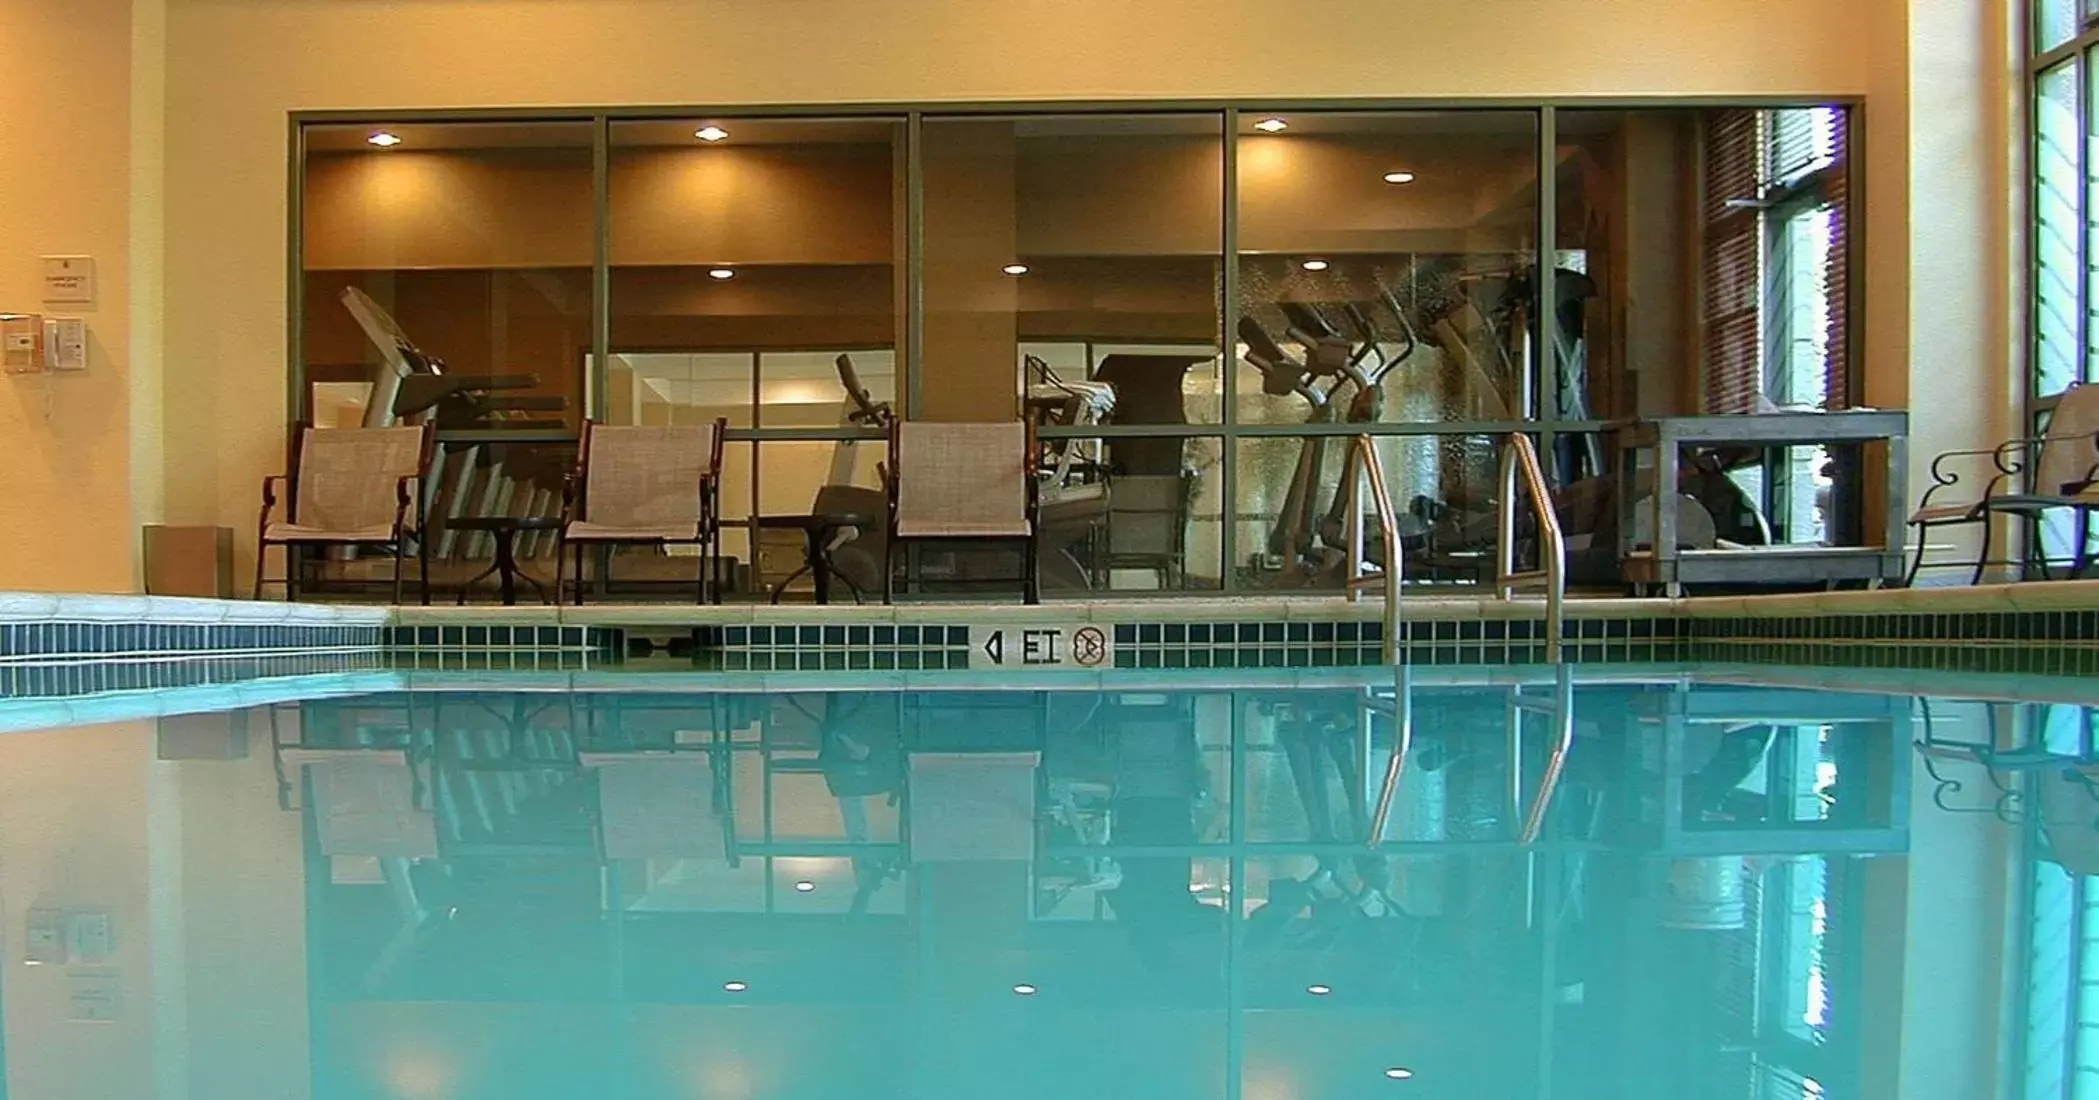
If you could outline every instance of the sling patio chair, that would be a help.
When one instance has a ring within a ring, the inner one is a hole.
[[[726,423],[725,417],[710,424],[662,426],[611,426],[586,421],[578,452],[579,462],[566,490],[557,556],[556,599],[560,597],[568,561],[564,551],[574,549],[574,602],[582,604],[585,585],[583,550],[588,547],[693,545],[698,548],[697,602],[720,601],[722,582],[719,548],[719,490]],[[596,580],[600,591],[609,590],[612,553],[601,556]]]
[[[894,602],[895,553],[902,544],[924,540],[1021,543],[1024,601],[1038,603],[1037,540],[1040,516],[1037,477],[1037,452],[1031,424],[1021,421],[990,423],[897,422],[891,425],[889,457],[885,477],[890,497],[889,538],[885,547],[884,584],[885,602]]]
[[[259,599],[267,579],[264,568],[269,546],[284,547],[285,571],[281,580],[288,601],[297,601],[311,551],[328,547],[389,552],[393,556],[392,599],[400,603],[403,566],[412,541],[418,560],[424,603],[428,602],[428,563],[422,491],[434,454],[435,431],[427,426],[325,429],[302,425],[294,434],[287,474],[264,478],[254,598]]]
[[[1937,527],[1981,524],[1982,538],[1970,583],[1979,583],[1990,560],[1994,516],[2017,515],[2039,524],[2058,509],[2069,509],[2078,522],[2071,576],[2081,574],[2086,563],[2086,531],[2090,512],[2099,502],[2099,384],[2074,385],[2061,395],[2042,436],[2010,440],[1990,449],[1948,451],[1935,457],[1930,469],[1934,484],[1927,489],[1907,523],[1917,529],[1917,548],[1907,578],[1912,585],[1922,566],[1930,532]],[[1977,492],[1962,483],[1955,459],[1987,459],[1987,475]],[[2032,543],[2040,552],[2034,561],[2043,580],[2050,573],[2045,549],[2037,536]],[[2031,481],[2021,480],[2030,469]]]

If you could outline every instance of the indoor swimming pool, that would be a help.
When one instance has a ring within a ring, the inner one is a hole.
[[[2081,1038],[2099,1018],[2073,991],[2093,970],[2086,871],[2099,869],[2099,764],[2087,681],[1973,673],[1849,673],[1767,666],[1589,666],[1102,672],[1027,680],[962,672],[900,677],[339,669],[215,686],[0,704],[0,873],[7,1078],[20,1096],[160,1095],[178,1077],[193,1096],[436,1098],[1303,1097],[1745,1100],[1994,1094],[2004,1051],[2037,1096],[2099,1066]],[[78,1058],[84,1034],[125,1057]]]

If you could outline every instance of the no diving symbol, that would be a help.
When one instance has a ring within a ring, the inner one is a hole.
[[[1106,656],[1106,638],[1100,629],[1093,627],[1085,627],[1078,630],[1072,635],[1071,650],[1073,658],[1078,664],[1089,667],[1099,665]]]

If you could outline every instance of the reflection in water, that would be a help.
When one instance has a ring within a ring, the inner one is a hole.
[[[161,722],[155,767],[195,788],[179,845],[181,874],[228,883],[228,900],[183,894],[191,943],[224,912],[267,934],[220,960],[184,1019],[195,1064],[241,1065],[243,1013],[304,1009],[301,1093],[318,1097],[1398,1096],[1795,1098],[1863,1095],[1876,1070],[1866,1018],[1907,1007],[1871,980],[1934,931],[1867,919],[1938,890],[1908,854],[1913,838],[2039,813],[2057,858],[2073,868],[2099,811],[2077,776],[2093,757],[2086,711],[1685,682],[1416,685],[1403,672],[1397,686],[1183,691],[714,694],[437,692],[340,698]],[[15,828],[0,863],[11,915],[48,906],[63,931],[93,899],[24,881],[22,847],[64,834]],[[64,934],[35,961],[91,976],[102,968]],[[6,986],[10,1025],[43,1007]],[[34,1060],[10,1035],[11,1081]],[[171,1027],[146,997],[128,1010]],[[144,918],[117,919],[119,943]]]

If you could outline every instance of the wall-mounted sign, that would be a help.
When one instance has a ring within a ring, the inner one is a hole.
[[[46,303],[61,303],[91,305],[96,299],[95,261],[89,256],[46,256],[42,258],[44,272],[44,299]]]

